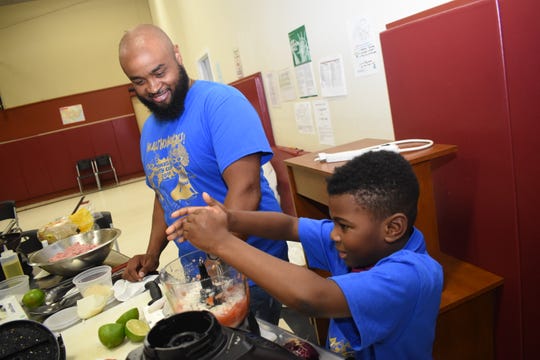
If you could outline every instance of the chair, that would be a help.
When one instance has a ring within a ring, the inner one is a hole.
[[[18,222],[17,212],[16,210],[15,201],[11,200],[8,200],[0,202],[0,222],[5,223],[5,228],[0,231],[0,234],[5,234],[14,232],[18,232],[18,233],[22,232]]]
[[[91,177],[95,178],[98,189],[101,189],[101,185],[99,179],[96,165],[93,159],[83,159],[77,161],[76,166],[77,176],[77,180],[80,191],[80,193],[83,193],[82,183],[81,180],[87,178]]]
[[[108,154],[104,154],[99,156],[98,156],[94,159],[96,167],[96,172],[98,177],[103,174],[109,173],[113,174],[117,185],[118,183],[118,179],[117,174],[115,169],[110,155]]]
[[[98,228],[102,229],[107,228],[114,228],[111,212],[107,211],[102,211],[94,213],[94,221]],[[116,239],[114,245],[116,251],[119,251],[118,239]]]

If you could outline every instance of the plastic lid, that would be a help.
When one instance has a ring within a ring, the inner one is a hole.
[[[10,249],[7,249],[5,245],[4,244],[4,249],[0,256],[2,258],[7,258],[11,257],[16,256],[16,253]]]
[[[73,306],[62,310],[52,315],[46,319],[43,323],[46,327],[50,329],[51,331],[58,332],[76,324],[81,320],[77,314],[77,307]]]

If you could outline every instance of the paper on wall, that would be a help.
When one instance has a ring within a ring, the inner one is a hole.
[[[349,38],[352,52],[354,73],[356,77],[365,76],[378,72],[380,66],[378,58],[378,41],[373,32],[369,21],[367,18],[361,17],[352,20],[348,22]]]
[[[319,69],[321,89],[321,95],[325,97],[342,96],[347,94],[342,55],[337,55],[335,56],[322,58],[319,63]]]
[[[314,129],[310,102],[296,102],[295,105],[295,117],[298,130],[301,134],[315,134],[315,129]]]
[[[278,71],[278,81],[280,92],[280,96],[282,101],[290,101],[296,99],[296,92],[295,90],[291,72],[289,68]]]
[[[333,130],[331,122],[329,106],[328,102],[324,100],[318,100],[312,102],[316,126],[318,131],[319,139],[319,143],[324,144],[331,145],[335,145]]]

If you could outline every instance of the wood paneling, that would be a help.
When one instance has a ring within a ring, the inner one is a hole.
[[[107,153],[111,155],[119,178],[143,175],[139,152],[140,134],[130,98],[127,85],[51,100],[0,111],[0,167],[6,170],[9,175],[0,177],[0,199],[10,199],[27,202],[37,198],[50,197],[63,192],[78,192],[75,165],[77,160],[88,158]],[[86,121],[64,126],[61,121],[59,107],[82,103]]]

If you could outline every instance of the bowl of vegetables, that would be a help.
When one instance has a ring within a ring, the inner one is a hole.
[[[29,265],[41,268],[52,274],[64,276],[72,276],[92,267],[102,264],[109,254],[115,241],[120,236],[121,230],[114,228],[106,228],[97,230],[89,231],[75,235],[59,240],[48,246],[31,254],[28,260]]]

